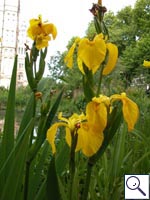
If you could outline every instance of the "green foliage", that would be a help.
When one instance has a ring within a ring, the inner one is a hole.
[[[22,86],[18,88],[17,87],[16,94],[16,106],[19,108],[24,108],[25,107],[28,100],[30,96],[30,90],[28,86],[26,87],[22,87]]]
[[[150,32],[149,26],[150,14],[149,16],[150,10],[150,4],[149,0],[137,0],[135,6],[133,10],[133,19],[135,24],[136,30],[136,36],[140,38],[143,37],[148,34],[149,36]]]
[[[21,87],[16,88],[16,98],[15,103],[17,107],[18,110],[23,109],[25,107],[28,100],[30,96],[30,90],[28,86],[26,87],[21,86]],[[5,109],[6,104],[8,95],[8,92],[9,90],[5,88],[0,88],[0,110],[3,109]]]
[[[4,105],[6,105],[8,94],[8,89],[4,88],[5,87],[0,87],[0,109],[4,109]]]
[[[126,66],[123,71],[127,81],[129,82],[129,86],[131,84],[134,77],[140,77],[140,76],[144,77],[142,84],[146,86],[146,84],[149,84],[150,70],[143,67],[143,61],[145,60],[149,60],[150,44],[150,36],[146,35],[146,36],[137,41],[135,46],[131,46],[127,47],[123,54],[122,59],[122,63]]]

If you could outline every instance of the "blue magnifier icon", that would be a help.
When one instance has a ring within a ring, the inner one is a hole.
[[[144,196],[146,196],[145,192],[140,188],[140,181],[138,177],[134,176],[129,176],[131,177],[127,178],[126,183],[126,187],[127,185],[128,189],[132,190],[136,190],[136,189]]]

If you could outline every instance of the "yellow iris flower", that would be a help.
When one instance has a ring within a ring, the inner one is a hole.
[[[150,61],[148,61],[144,60],[143,65],[145,67],[150,67]]]
[[[105,97],[107,96],[100,95],[100,97],[94,97],[92,100],[97,103],[101,103],[103,101],[108,109],[109,106],[110,110],[113,108],[113,102],[116,101],[122,101],[123,106],[122,107],[123,115],[124,119],[126,122],[128,126],[128,131],[132,131],[134,128],[136,122],[137,122],[139,115],[139,110],[137,104],[130,99],[126,96],[126,93],[123,93],[119,94],[115,94],[109,97]]]
[[[36,44],[36,48],[39,50],[43,48],[48,46],[48,41],[51,40],[51,36],[49,35],[52,35],[52,38],[55,39],[57,34],[57,30],[54,24],[45,22],[42,22],[42,18],[39,14],[39,18],[37,19],[31,19],[30,21],[30,25],[27,31],[28,36],[33,40],[34,40]]]
[[[75,114],[68,118],[69,119],[62,117],[62,112],[58,117],[60,121],[61,119],[61,122],[56,123],[50,127],[48,131],[47,132],[47,138],[52,147],[52,150],[54,154],[56,152],[55,141],[56,136],[58,127],[62,126],[66,127],[66,140],[69,146],[71,146],[71,134],[78,134],[78,138],[76,147],[76,151],[81,150],[85,155],[89,157],[96,153],[102,144],[103,140],[103,130],[105,129],[107,122],[107,110],[105,105],[103,104],[98,104],[94,102],[91,102],[87,104],[86,111],[86,115],[82,114],[81,115]]]
[[[83,63],[87,66],[88,69],[92,71],[93,74],[99,69],[101,64],[102,64],[106,57],[107,51],[108,53],[108,59],[104,67],[103,75],[106,75],[110,73],[114,68],[117,61],[118,55],[118,50],[116,46],[114,44],[110,43],[106,43],[104,39],[102,32],[101,34],[96,35],[93,40],[89,40],[88,38],[83,38],[81,39],[77,38],[68,52],[64,60],[66,64],[69,68],[72,68],[73,64],[73,57],[74,51],[78,44],[77,55],[77,60],[78,66],[80,71],[84,74]]]

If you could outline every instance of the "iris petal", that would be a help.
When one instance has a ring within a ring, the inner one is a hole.
[[[111,43],[107,43],[109,44],[106,44],[108,51],[108,60],[105,66],[103,71],[103,75],[109,75],[107,74],[111,73],[115,66],[117,61],[118,55],[118,50],[117,46]]]
[[[76,47],[76,43],[72,43],[74,44],[72,45],[64,59],[65,64],[70,68],[72,68],[73,64],[73,57],[74,51]]]
[[[67,124],[62,122],[58,123],[53,124],[48,130],[47,133],[47,139],[48,141],[51,145],[53,154],[56,152],[55,141],[56,136],[58,127],[63,126],[67,126]]]
[[[106,53],[106,45],[104,39],[103,41],[103,36],[104,35],[100,34],[96,36],[93,41],[88,40],[90,39],[84,38],[82,39],[79,44],[78,52],[78,56],[82,61],[89,69],[90,70],[92,70],[93,74],[97,71],[100,66],[100,64],[104,61]]]
[[[123,104],[123,108],[122,109],[124,118],[128,125],[128,129],[129,131],[133,130],[136,122],[137,122],[139,115],[139,110],[137,104],[127,97],[125,93],[120,94],[122,95],[116,94],[111,96],[112,101],[119,100],[121,100]]]
[[[64,59],[64,61],[67,66],[67,67],[72,68],[73,64],[73,56],[75,49],[77,45],[80,41],[80,39],[78,36],[75,41],[69,50],[67,54]]]
[[[81,147],[84,154],[88,157],[89,157],[96,153],[102,144],[103,140],[103,133],[99,130],[87,123],[83,123],[81,127],[78,132],[78,140],[82,145]]]
[[[53,25],[55,24],[50,23],[48,24],[43,24],[42,28],[44,33],[48,35],[51,34],[52,34],[54,40],[56,38],[57,34],[57,30],[55,26]]]

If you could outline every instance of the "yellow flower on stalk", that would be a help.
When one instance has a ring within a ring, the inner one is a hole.
[[[148,67],[149,69],[150,65],[150,61],[148,61],[144,60],[143,65],[144,67]]]
[[[102,33],[97,35],[96,35],[93,40],[89,40],[88,38],[84,38],[75,40],[75,41],[70,49],[67,54],[64,60],[66,64],[69,68],[72,68],[73,64],[73,56],[75,48],[78,47],[77,50],[77,61],[79,69],[83,74],[85,73],[84,70],[83,63],[85,64],[88,69],[92,71],[93,75],[100,67],[100,66],[104,61],[108,51],[108,58],[104,67],[104,71],[103,75],[107,75],[108,74],[114,69],[118,56],[118,50],[116,46],[114,44],[110,43],[106,43],[106,42]]]
[[[137,104],[130,99],[126,96],[126,93],[121,93],[121,95],[117,94],[112,95],[110,98],[113,103],[114,101],[118,100],[122,101],[123,106],[122,109],[124,118],[128,125],[128,129],[129,131],[133,130],[136,122],[137,122],[139,115],[139,110]]]
[[[51,126],[47,132],[47,138],[52,147],[52,150],[54,154],[56,151],[55,143],[55,139],[57,134],[57,129],[61,126],[67,127],[66,128],[66,140],[69,146],[71,146],[72,139],[71,134],[77,134],[78,138],[77,140],[76,151],[81,150],[85,155],[89,157],[96,153],[102,144],[103,140],[103,130],[105,129],[107,122],[107,112],[106,108],[103,104],[99,104],[92,102],[91,102],[87,104],[86,111],[86,115],[82,114],[81,115],[75,114],[68,118],[69,119],[62,117],[62,112],[58,117],[60,121],[61,119],[61,122],[56,123]]]
[[[49,39],[50,41],[52,37],[54,39],[55,39],[57,34],[57,30],[54,24],[45,22],[42,22],[42,18],[40,14],[38,18],[39,19],[31,19],[30,21],[30,25],[27,31],[28,36],[33,40],[35,41],[36,48],[39,50],[43,48],[48,46]]]
[[[103,102],[107,108],[109,113],[110,112],[111,112],[113,108],[113,102],[116,101],[122,101],[123,107],[122,105],[123,116],[125,121],[127,122],[128,128],[129,131],[133,130],[136,122],[137,122],[139,115],[139,110],[137,104],[130,99],[126,96],[126,93],[122,93],[120,94],[115,94],[109,97],[102,95],[98,96],[100,97],[95,97],[91,100],[94,102],[101,104]]]

